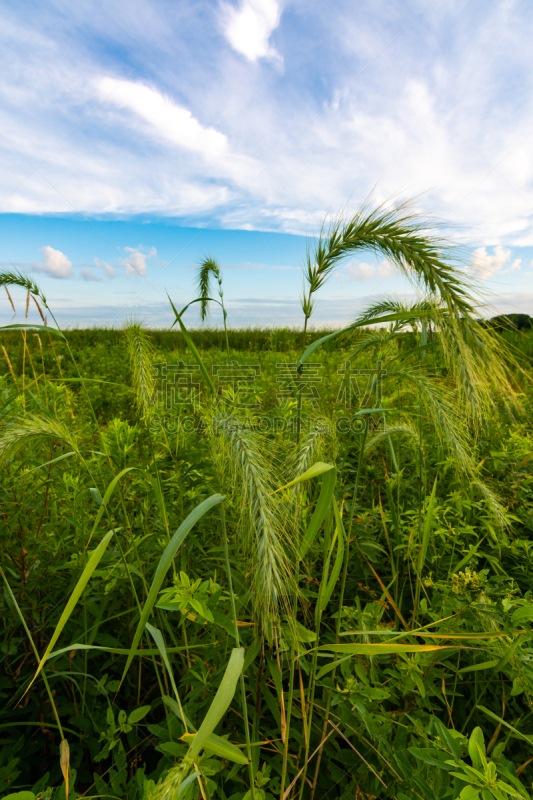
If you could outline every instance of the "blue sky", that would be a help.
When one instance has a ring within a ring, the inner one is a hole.
[[[307,237],[315,234],[326,216],[344,207],[349,214],[371,193],[376,202],[418,195],[418,206],[445,219],[469,254],[471,271],[492,295],[495,310],[533,312],[533,50],[530,43],[533,6],[528,0],[228,0],[131,0],[2,2],[3,79],[0,94],[0,263],[33,272],[64,325],[119,324],[133,312],[155,326],[169,323],[166,290],[181,305],[194,297],[194,265],[207,252],[218,259],[224,270],[225,295],[232,325],[301,324],[298,297]],[[384,263],[365,255],[342,264],[319,296],[315,324],[343,324],[371,297],[410,290]],[[13,315],[6,297],[0,295],[0,312],[6,321]]]

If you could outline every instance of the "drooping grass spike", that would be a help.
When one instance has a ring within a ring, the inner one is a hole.
[[[449,242],[431,232],[438,227],[438,223],[413,211],[413,201],[408,201],[392,209],[384,205],[373,208],[367,201],[352,218],[346,221],[339,215],[327,229],[323,229],[314,247],[308,247],[304,272],[304,285],[308,284],[302,300],[302,309],[304,313],[304,346],[308,322],[313,310],[313,295],[320,289],[343,258],[365,250],[380,254],[390,262],[391,266],[431,294],[436,294],[447,307],[468,315],[473,311],[472,283],[458,269],[460,262]]]

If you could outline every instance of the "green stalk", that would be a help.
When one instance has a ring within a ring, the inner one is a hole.
[[[240,647],[240,640],[237,621],[237,613],[234,594],[231,567],[229,557],[229,546],[225,520],[225,514],[222,502],[219,507],[221,520],[227,576],[232,608],[234,627],[234,632],[236,643],[236,648]],[[240,675],[240,681],[241,701],[245,730],[246,746],[250,784],[250,788],[252,795],[252,800],[255,800],[255,788],[250,735],[244,676],[243,670]]]
[[[363,460],[368,428],[368,420],[365,418],[365,427],[360,449],[356,477],[352,494],[352,500],[349,523],[347,533],[340,593],[338,613],[336,623],[336,643],[339,643],[340,633],[340,623],[345,591],[347,573],[349,560],[350,540],[353,523],[354,511],[358,490],[359,482]],[[327,693],[326,711],[323,728],[321,736],[321,742],[325,738],[330,714],[331,702],[332,697],[330,689]],[[317,761],[311,795],[311,800],[313,800],[316,788],[323,751],[321,747],[317,756]],[[335,681],[336,670],[335,666],[332,672],[332,680]],[[338,654],[334,653],[334,661],[336,662],[338,658]]]
[[[419,543],[421,542],[422,536],[422,498],[423,478],[422,474],[423,468],[422,433],[422,407],[421,390],[419,386],[419,415],[419,439],[418,458],[419,480],[418,503],[418,525]],[[413,611],[413,621],[417,618],[418,604],[421,577],[417,575],[417,584],[415,592],[416,596]],[[420,340],[421,346],[427,345],[427,321],[423,319],[422,323]],[[419,361],[422,362],[425,354],[423,349],[419,355]]]
[[[286,718],[285,740],[284,745],[282,771],[280,785],[280,800],[283,800],[287,771],[289,742],[294,688],[294,678],[296,655],[292,646],[290,650],[289,683],[289,687],[288,704]],[[299,581],[299,576],[300,560],[297,558],[295,581],[295,594],[293,612],[296,619],[297,592]]]

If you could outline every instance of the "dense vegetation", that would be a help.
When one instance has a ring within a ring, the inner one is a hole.
[[[39,326],[4,329],[0,441],[2,538],[0,785],[2,796],[20,792],[20,799],[79,797],[262,800],[277,798],[369,798],[486,800],[530,796],[533,764],[533,563],[533,510],[529,381],[533,335],[479,324],[462,274],[408,218],[373,213],[333,227],[310,254],[303,303],[305,331],[189,331],[176,308],[177,331],[147,331],[134,322],[121,331],[59,331]],[[337,261],[361,242],[381,250],[417,277],[426,295],[410,307],[388,299],[366,310],[343,335],[306,331],[316,293]],[[36,285],[22,276],[6,274],[1,281],[14,298],[17,290],[49,316],[49,307]],[[222,275],[211,259],[198,274],[202,316],[208,313],[212,277],[223,305]]]

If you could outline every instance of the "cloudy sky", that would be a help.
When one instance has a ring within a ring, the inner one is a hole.
[[[470,270],[493,296],[497,310],[533,312],[533,4],[528,0],[257,0],[97,0],[16,2],[1,2],[2,84],[0,88],[0,264],[33,272],[64,324],[117,324],[134,311],[150,324],[168,324],[166,292],[182,305],[194,297],[194,265],[207,253],[217,257],[224,270],[225,292],[232,324],[299,324],[298,296],[307,238],[318,231],[325,216],[344,207],[349,214],[371,193],[376,202],[417,195],[419,207],[449,222],[454,236],[465,245]],[[364,255],[342,265],[323,291],[317,307],[316,324],[343,324],[371,296],[409,290],[384,264]],[[2,295],[0,312],[6,321],[13,312]]]

